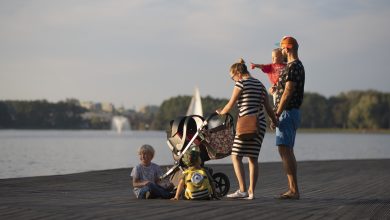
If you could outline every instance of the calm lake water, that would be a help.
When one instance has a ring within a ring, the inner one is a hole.
[[[132,167],[138,163],[137,148],[143,144],[151,144],[156,150],[154,162],[161,165],[173,165],[172,155],[167,145],[165,131],[126,131],[119,134],[113,131],[88,131],[50,130],[0,130],[0,179],[18,177],[50,175],[74,173],[95,170]],[[296,140],[296,156],[298,161],[317,160],[362,159],[375,159],[390,158],[390,134],[355,134],[333,133],[299,133]],[[260,154],[259,162],[267,162],[280,161],[277,149],[274,145],[274,133],[267,133]],[[218,163],[231,164],[230,157],[219,160],[208,161],[207,163]]]

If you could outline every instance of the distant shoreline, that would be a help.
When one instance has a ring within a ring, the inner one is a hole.
[[[390,134],[390,129],[352,129],[330,128],[299,128],[297,133],[345,133],[366,134]],[[0,128],[0,131],[13,130],[18,130],[22,131],[31,130],[41,131],[39,130],[46,131],[51,131],[49,130],[56,131],[66,130],[73,131],[115,131],[108,129],[54,129],[32,128]],[[142,131],[165,132],[165,130],[131,130],[134,131]],[[273,132],[272,130],[268,129],[267,128],[267,132]]]
[[[347,133],[366,134],[390,134],[390,129],[349,129],[331,128],[299,128],[298,131],[298,133]]]

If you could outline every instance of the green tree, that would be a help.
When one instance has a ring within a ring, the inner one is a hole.
[[[305,98],[301,108],[301,127],[310,128],[347,128],[370,129],[390,129],[390,93],[384,93],[371,90],[366,91],[351,91],[327,98],[317,93],[305,92]],[[85,116],[86,109],[80,107],[78,99],[69,99],[57,103],[51,103],[45,100],[23,101],[0,101],[0,128],[15,128],[32,129],[36,128],[45,129],[77,129],[81,128],[104,129],[110,129],[109,115]],[[131,122],[132,129],[143,130],[151,129],[156,130],[164,130],[168,126],[169,122],[179,116],[185,115],[192,96],[177,96],[166,100],[159,106],[147,106],[138,112],[132,111],[122,112]],[[228,99],[219,99],[208,96],[202,98],[204,117],[208,117],[210,114],[214,113],[216,109],[221,108],[228,102]],[[236,108],[231,111],[232,116],[237,117],[237,110]]]
[[[189,105],[192,97],[190,96],[177,96],[164,101],[160,106],[158,113],[157,113],[152,127],[155,129],[162,130],[166,129],[170,121],[175,119],[176,117],[183,116],[186,114]],[[203,110],[204,117],[208,117],[210,115],[215,112],[215,110],[224,106],[228,101],[227,99],[216,99],[209,96],[201,98]],[[233,116],[236,112],[236,110],[233,110]]]
[[[9,128],[11,127],[13,122],[11,113],[10,112],[8,105],[4,102],[1,101],[0,104],[0,128]]]
[[[191,100],[191,96],[177,96],[164,101],[161,103],[159,111],[156,116],[156,120],[153,125],[156,129],[163,130],[165,130],[169,124],[169,122],[177,117],[185,115]]]
[[[337,128],[347,128],[348,116],[350,109],[350,105],[346,97],[344,96],[338,96],[334,97],[330,97],[328,101],[329,109],[330,107],[330,112],[332,119],[331,118],[332,123],[331,123],[330,127]]]
[[[202,103],[204,116],[207,117],[215,112],[217,109],[222,108],[226,105],[229,100],[227,99],[223,99],[213,98],[210,96],[205,96],[207,97],[202,98]],[[230,113],[231,113],[233,117],[235,117],[237,113],[237,108],[233,108]]]
[[[361,95],[358,101],[355,105],[351,106],[351,109],[348,116],[348,123],[349,127],[353,128],[364,129],[378,129],[389,128],[389,100],[388,95],[384,94],[374,91],[370,91]]]
[[[160,108],[158,106],[150,105],[149,106],[145,106],[141,111],[135,114],[135,116],[138,120],[137,119],[137,124],[136,128],[139,130],[156,130],[155,123],[157,120],[156,118],[158,114]]]
[[[7,101],[6,103],[11,113],[11,117],[14,118],[12,125],[9,127],[16,128],[30,129],[37,128],[43,129],[58,128],[56,129],[80,128],[83,122],[81,115],[86,110],[73,103],[68,102],[50,103],[45,100],[37,100],[35,101]]]
[[[301,127],[306,128],[326,128],[331,126],[331,115],[329,110],[328,103],[327,99],[323,96],[317,93],[305,93],[303,102],[301,108]]]

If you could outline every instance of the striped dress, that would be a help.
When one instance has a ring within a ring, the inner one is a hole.
[[[233,146],[232,151],[232,155],[242,156],[249,157],[257,158],[259,156],[260,150],[263,140],[265,134],[266,126],[266,122],[263,107],[265,96],[267,92],[263,84],[257,79],[251,77],[249,78],[240,80],[236,82],[235,87],[238,87],[241,91],[240,95],[237,101],[237,105],[239,112],[239,117],[247,115],[258,114],[258,134],[255,138],[248,140],[242,140],[236,136],[235,137]]]

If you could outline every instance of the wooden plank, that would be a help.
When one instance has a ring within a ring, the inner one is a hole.
[[[301,199],[297,201],[284,201],[275,199],[276,195],[286,190],[287,180],[283,172],[281,163],[260,163],[260,170],[259,181],[255,193],[256,199],[251,201],[223,199],[212,201],[137,200],[132,193],[129,176],[131,169],[120,169],[90,172],[66,175],[5,179],[0,180],[0,219],[131,219],[170,219],[177,217],[188,219],[210,218],[215,219],[336,219],[390,219],[390,159],[377,160],[311,161],[298,163],[298,175],[301,194]],[[231,183],[231,191],[237,190],[237,183],[231,163],[225,165],[210,165],[215,172],[222,172],[229,176]]]

